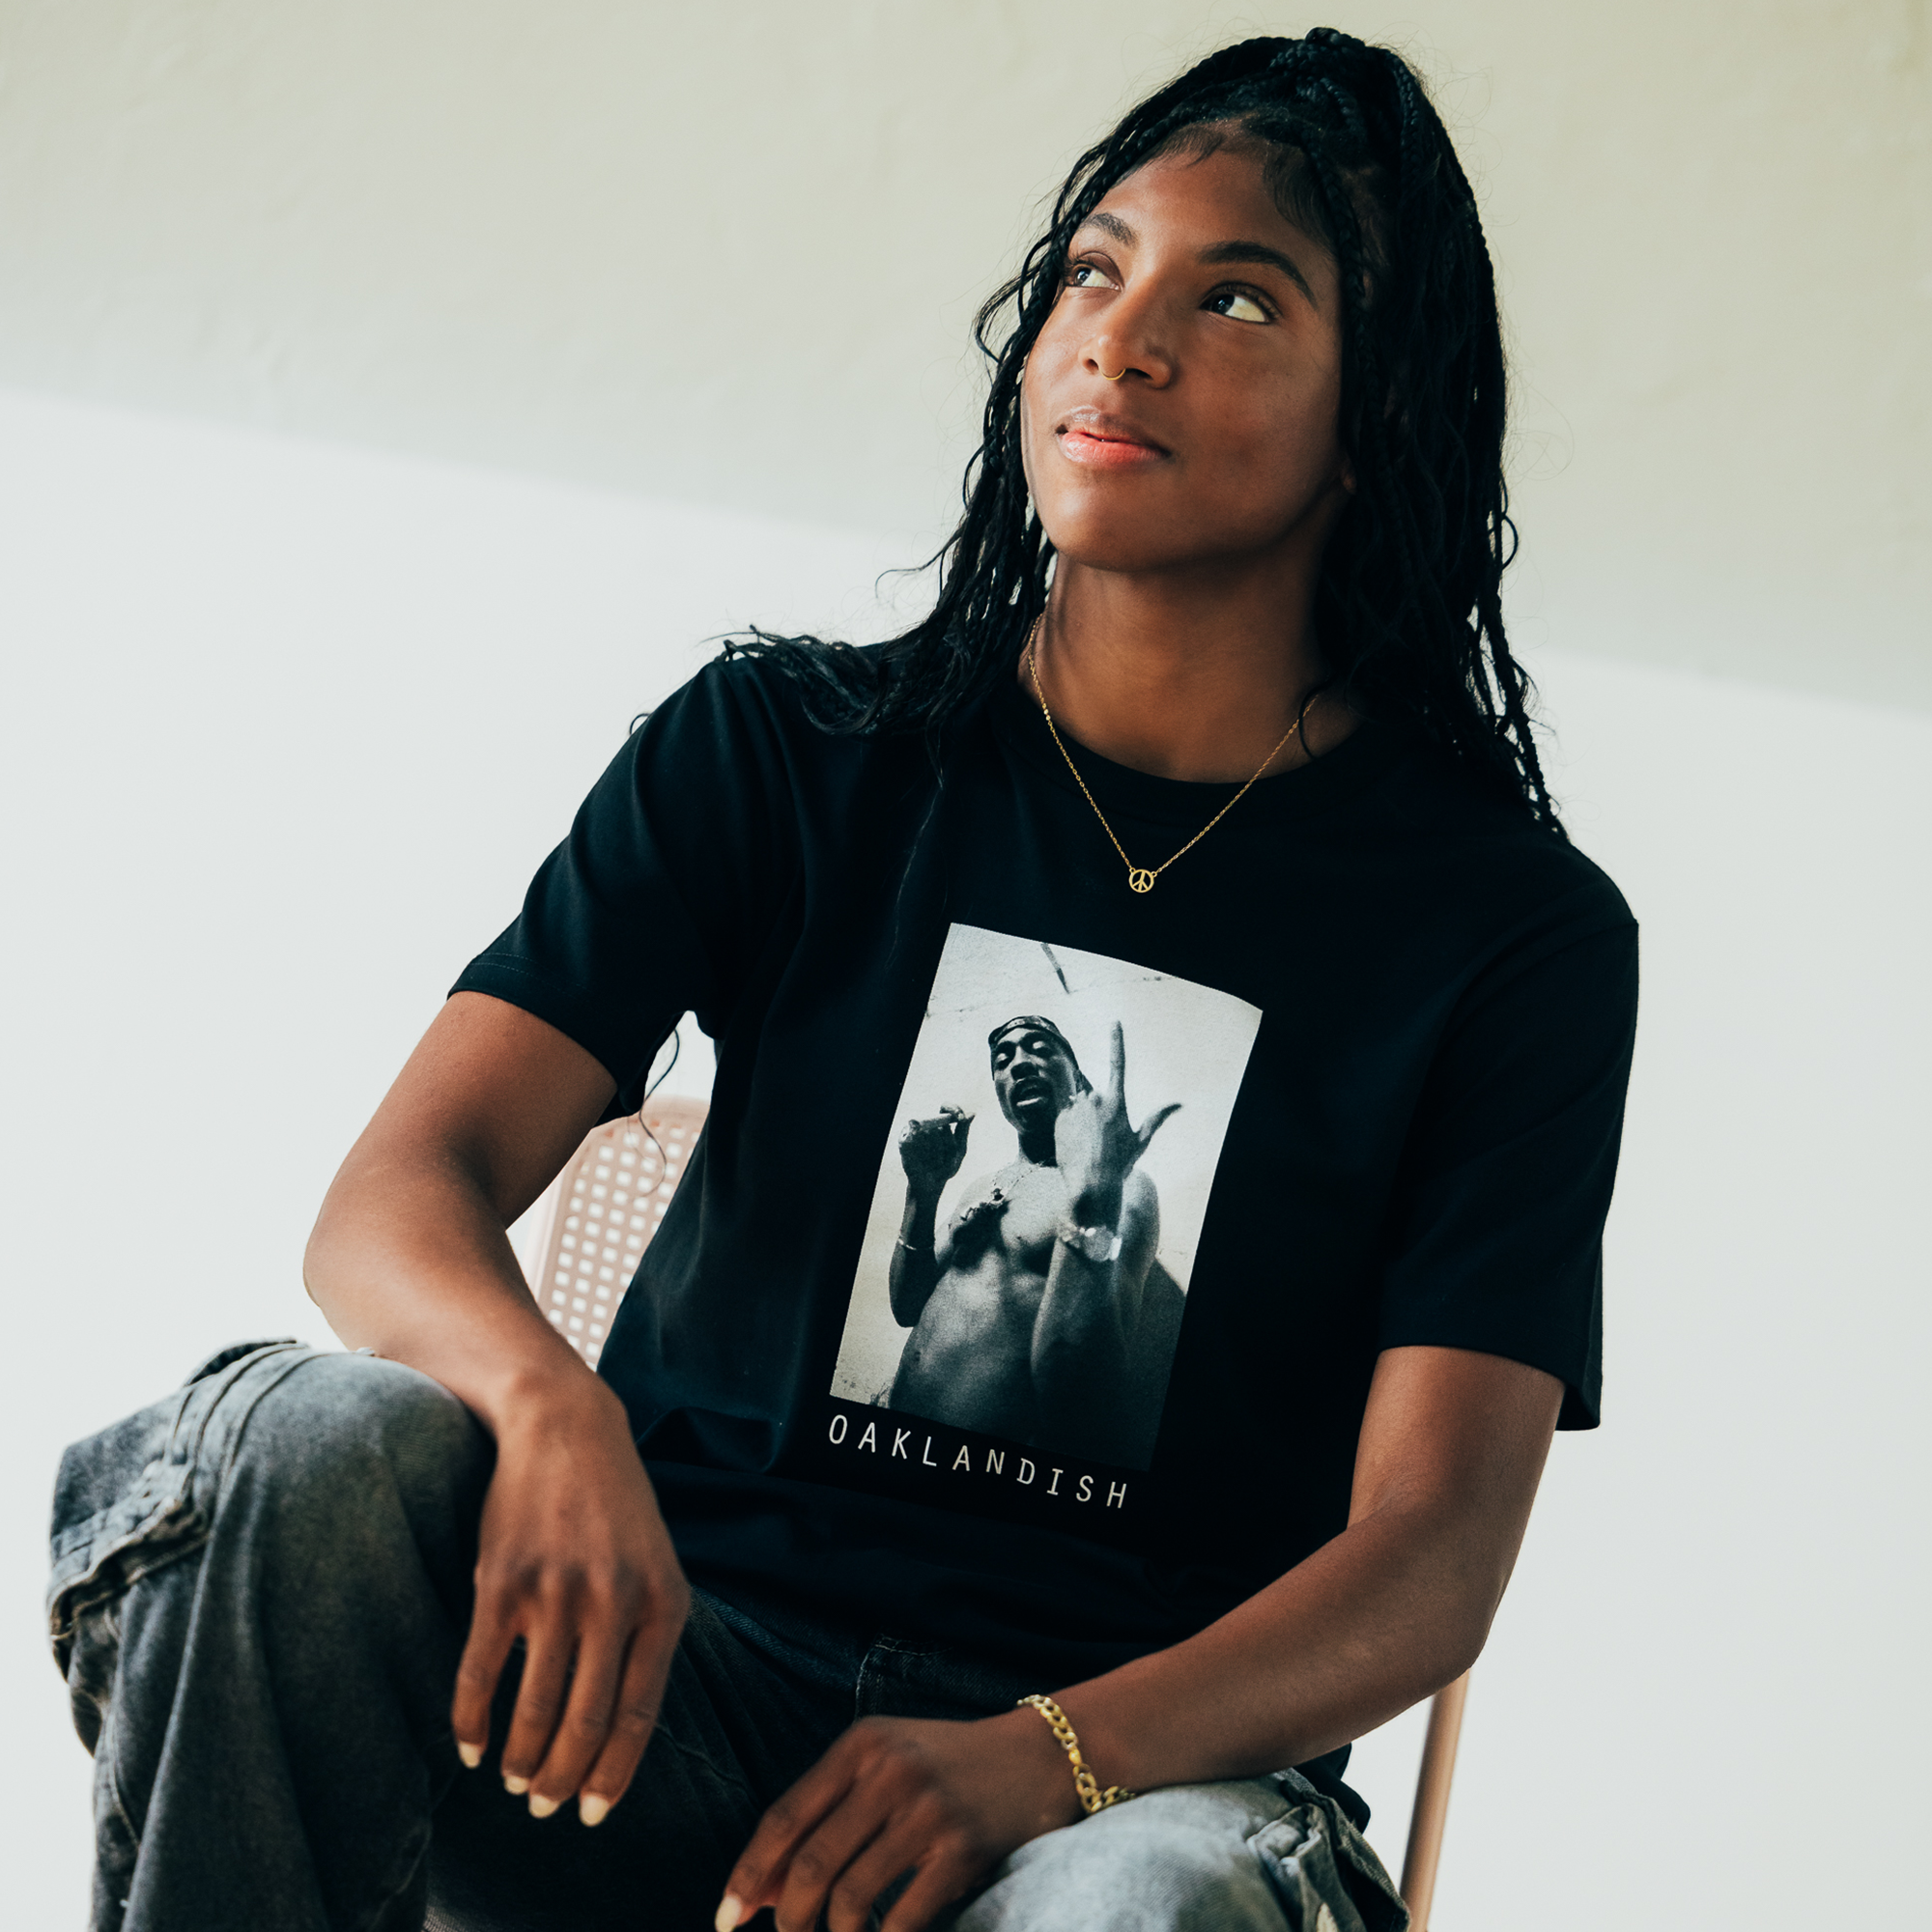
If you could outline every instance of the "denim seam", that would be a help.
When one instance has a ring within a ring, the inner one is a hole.
[[[651,1742],[664,1741],[685,1757],[702,1766],[718,1782],[733,1789],[755,1809],[759,1809],[755,1793],[740,1772],[723,1768],[701,1747],[688,1743],[662,1720],[654,1729]]]
[[[395,1901],[407,1891],[415,1878],[431,1849],[432,1834],[425,1831],[415,1855],[399,1882],[383,1894],[370,1911],[358,1919],[358,1932],[368,1932],[368,1928],[379,1926]]]
[[[122,1701],[118,1694],[112,1694],[103,1719],[102,1733],[97,1744],[97,1762],[101,1762],[103,1752],[107,1791],[115,1811],[138,1852],[143,1833],[134,1825],[121,1775],[118,1718]],[[118,1684],[121,1668],[119,1617],[114,1619],[116,1649],[115,1678]],[[102,1614],[112,1615],[111,1607],[102,1605]]]
[[[213,1502],[217,1504],[240,1452],[242,1442],[255,1408],[273,1388],[309,1362],[320,1358],[314,1350],[303,1350],[293,1360],[279,1364],[275,1373],[264,1378],[261,1386],[252,1392],[229,1434],[215,1484]],[[196,1461],[215,1407],[227,1397],[232,1383],[221,1389],[204,1416],[196,1435],[195,1456]],[[267,1356],[249,1356],[234,1366],[238,1381],[242,1371],[261,1364]]]

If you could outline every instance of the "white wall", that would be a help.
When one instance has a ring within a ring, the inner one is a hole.
[[[10,1923],[77,1923],[86,1892],[88,1768],[39,1632],[45,1502],[59,1444],[164,1391],[205,1349],[241,1334],[325,1333],[298,1288],[298,1248],[327,1178],[461,963],[495,933],[630,718],[699,660],[703,634],[745,619],[878,623],[867,587],[896,547],[821,529],[14,399],[0,398],[0,632],[8,645],[0,781],[7,872],[5,1206],[14,1372],[0,1420],[0,1687]],[[1918,1385],[1932,1336],[1920,1232],[1932,1078],[1932,918],[1923,884],[1932,815],[1932,721],[1548,650],[1536,658],[1560,735],[1560,784],[1578,841],[1619,879],[1645,925],[1645,996],[1623,1177],[1610,1230],[1605,1429],[1560,1439],[1516,1584],[1475,1685],[1436,1917],[1438,1932],[1903,1923],[1919,1899],[1910,1850],[1923,1826],[1928,1596],[1920,1501],[1931,1430]],[[1414,1723],[1367,1744],[1361,1769],[1386,1856],[1399,1859]]]
[[[1408,47],[1432,73],[1482,195],[1516,344],[1524,563],[1571,646],[1932,704],[1932,38],[1924,0],[0,0],[0,382],[875,529],[933,532],[946,518],[979,403],[965,323],[1035,226],[1035,203],[1128,100],[1217,43],[1322,19]]]

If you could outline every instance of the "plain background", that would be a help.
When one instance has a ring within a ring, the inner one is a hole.
[[[207,1350],[243,1334],[326,1334],[298,1288],[299,1247],[327,1179],[462,963],[495,933],[631,719],[701,662],[711,634],[753,619],[877,634],[876,575],[931,548],[974,404],[962,322],[1032,226],[1031,201],[1134,91],[1250,26],[1306,27],[1286,11],[1120,4],[665,8],[661,5],[0,3],[0,614],[6,896],[5,1230],[14,1269],[0,1605],[10,1920],[75,1924],[86,1898],[87,1775],[41,1634],[42,1535],[57,1446],[165,1390]],[[1560,8],[1449,0],[1399,20],[1351,6],[1330,15],[1426,55],[1483,191],[1521,376],[1514,628],[1544,689],[1552,772],[1577,840],[1619,881],[1644,926],[1644,1009],[1608,1265],[1605,1428],[1559,1439],[1517,1578],[1475,1683],[1435,1922],[1447,1930],[1907,1922],[1926,1793],[1925,1404],[1932,747],[1926,399],[1932,392],[1932,122],[1923,4]],[[1399,1859],[1417,1724],[1367,1740],[1358,1762],[1384,1855]]]

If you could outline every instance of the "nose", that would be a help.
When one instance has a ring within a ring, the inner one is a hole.
[[[1165,332],[1159,326],[1158,311],[1151,291],[1140,292],[1129,286],[1095,318],[1095,327],[1082,347],[1083,369],[1109,384],[1122,384],[1130,378],[1154,387],[1164,387],[1174,379],[1174,359],[1161,340]]]

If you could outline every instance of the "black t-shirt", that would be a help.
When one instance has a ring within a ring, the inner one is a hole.
[[[1450,1345],[1529,1362],[1564,1381],[1563,1427],[1593,1426],[1600,1396],[1601,1257],[1635,1022],[1635,925],[1614,886],[1585,858],[1404,731],[1369,724],[1314,763],[1262,781],[1193,849],[1138,895],[1037,710],[1009,683],[954,724],[937,760],[921,738],[841,738],[814,727],[781,671],[745,658],[710,665],[631,736],[531,886],[521,917],[457,982],[533,1011],[589,1050],[618,1082],[611,1118],[639,1107],[653,1056],[688,1009],[718,1044],[707,1130],[607,1341],[600,1369],[623,1399],[689,1574],[724,1593],[978,1648],[1061,1685],[1184,1638],[1345,1528],[1358,1431],[1377,1353],[1394,1345]],[[1235,787],[1156,780],[1074,749],[1084,776],[1135,865],[1158,866],[1234,796]],[[1117,1026],[1132,1130],[1173,1106],[1137,1159],[1080,1165],[1104,1118]],[[1066,1174],[1103,1177],[1072,1204]]]

